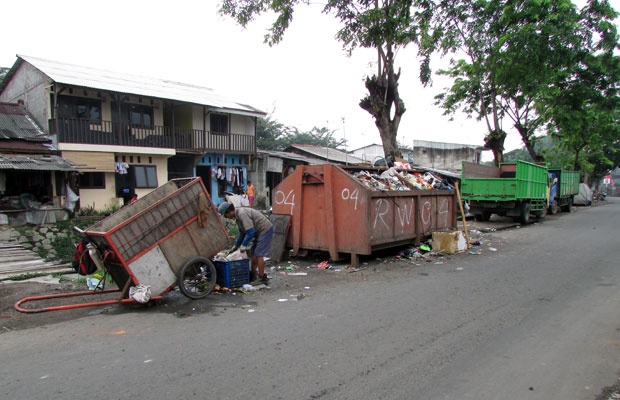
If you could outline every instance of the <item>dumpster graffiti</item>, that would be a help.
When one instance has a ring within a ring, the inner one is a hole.
[[[287,195],[281,191],[276,191],[274,198],[274,200],[275,204],[280,205],[290,206],[290,212],[289,212],[292,216],[295,204],[295,197],[294,190],[290,190]]]
[[[357,210],[358,201],[359,197],[359,190],[357,189],[352,190],[352,191],[348,188],[344,188],[341,193],[342,199],[345,200],[349,200],[354,201],[354,210]]]
[[[387,200],[383,199],[378,199],[375,206],[376,208],[376,213],[373,225],[373,229],[376,229],[378,220],[380,220],[384,227],[389,229],[388,225],[383,218],[383,216],[387,214],[389,211],[389,204]]]
[[[438,226],[448,226],[451,215],[450,210],[450,203],[448,198],[437,198],[437,205],[435,210],[437,223]],[[420,210],[420,218],[423,232],[428,232],[432,228],[433,218],[433,209],[432,199],[426,199],[422,204]]]
[[[322,165],[300,165],[273,190],[273,214],[291,214],[291,222],[286,244],[292,251],[293,256],[304,250],[329,251],[331,259],[339,259],[344,254],[351,254],[351,265],[359,264],[359,255],[370,255],[374,250],[404,245],[421,240],[435,231],[456,229],[456,197],[454,191],[436,188],[419,189],[410,187],[406,190],[391,190],[375,185],[379,180],[373,174],[360,172],[357,177],[335,165],[326,164]],[[360,180],[360,176],[364,177],[371,187]]]
[[[413,212],[414,208],[414,202],[413,197],[410,201],[410,208],[408,203],[403,203],[401,207],[397,207],[397,215],[400,222],[401,228],[401,232],[404,232],[405,227],[410,225]]]

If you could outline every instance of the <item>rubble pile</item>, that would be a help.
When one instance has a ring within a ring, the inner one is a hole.
[[[417,171],[404,171],[400,172],[392,167],[380,174],[372,173],[365,171],[356,172],[351,174],[364,185],[372,190],[387,191],[410,190],[452,190],[453,186],[449,184],[443,179],[432,173],[427,171],[423,172]]]

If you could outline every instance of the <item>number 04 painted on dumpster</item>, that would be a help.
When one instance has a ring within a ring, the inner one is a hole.
[[[295,204],[295,197],[294,190],[290,190],[288,194],[285,194],[285,193],[281,191],[277,191],[275,194],[275,203],[279,205],[282,204],[286,205],[290,205],[291,208],[290,213],[292,216]]]
[[[354,201],[354,210],[357,210],[358,201],[359,193],[358,189],[354,189],[352,192],[349,188],[344,188],[341,193],[342,199],[345,200],[350,200]]]

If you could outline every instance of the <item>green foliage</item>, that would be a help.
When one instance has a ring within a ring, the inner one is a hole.
[[[434,21],[437,34],[441,38],[440,47],[444,52],[459,51],[467,58],[453,60],[450,69],[440,72],[454,79],[453,85],[435,98],[449,116],[460,110],[487,123],[490,133],[496,134],[506,119],[520,134],[531,159],[542,162],[544,155],[536,150],[542,148],[535,143],[554,125],[559,144],[566,146],[567,139],[575,156],[598,141],[589,134],[598,126],[612,132],[611,122],[615,120],[604,110],[617,110],[617,93],[607,89],[617,87],[619,81],[612,69],[620,64],[612,49],[619,47],[613,20],[617,15],[606,1],[591,1],[581,12],[568,0],[547,1],[533,0],[497,0],[473,2],[467,0],[443,1]],[[571,102],[584,102],[590,109],[562,106]],[[503,150],[502,137],[495,137],[496,150]]]
[[[346,140],[342,139],[336,139],[333,131],[325,127],[315,127],[306,132],[300,131],[296,128],[288,127],[272,119],[269,115],[266,119],[259,119],[257,130],[257,148],[265,150],[283,150],[293,144],[303,144],[314,145],[337,149],[341,149],[346,145]]]
[[[70,262],[73,260],[73,256],[75,249],[75,245],[81,239],[82,235],[73,229],[74,226],[83,229],[84,229],[98,221],[94,219],[76,219],[72,220],[57,222],[56,226],[60,232],[62,232],[66,235],[56,235],[52,243],[53,248],[56,250],[56,258],[63,262]],[[45,257],[45,254],[40,256]]]
[[[358,47],[377,49],[377,69],[375,74],[366,78],[365,83],[368,93],[359,103],[360,107],[372,115],[379,130],[386,155],[398,153],[397,134],[401,118],[406,109],[397,89],[401,71],[396,69],[395,60],[398,50],[410,44],[420,44],[424,42],[431,42],[436,39],[427,33],[432,9],[432,4],[426,0],[387,0],[379,1],[357,0],[327,0],[323,8],[322,13],[334,15],[342,24],[335,37],[342,42],[344,48],[349,54]],[[271,46],[281,41],[284,33],[292,21],[295,7],[310,4],[309,0],[223,0],[220,13],[230,16],[245,28],[256,16],[272,11],[276,18],[265,37],[265,42]],[[422,60],[420,64],[420,79],[425,84],[430,83],[430,52],[423,51],[419,53]],[[302,140],[307,139],[301,134],[297,139]],[[321,132],[313,132],[314,137]]]

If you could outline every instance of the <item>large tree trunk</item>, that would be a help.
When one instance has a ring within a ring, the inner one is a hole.
[[[385,157],[391,156],[395,159],[402,156],[397,145],[397,135],[398,129],[402,116],[406,110],[403,101],[400,99],[398,91],[398,74],[392,74],[392,78],[388,79],[389,85],[384,84],[385,80],[376,76],[368,77],[366,79],[365,85],[368,91],[368,95],[360,101],[360,107],[367,111],[374,117],[375,123],[380,133],[384,150]],[[394,112],[392,117],[392,107],[394,107]]]
[[[499,164],[504,162],[503,153],[504,148],[504,144],[506,137],[506,132],[500,129],[497,129],[490,132],[484,139],[485,144],[484,147],[489,149],[493,152],[494,158],[494,162],[495,166],[499,166]]]
[[[534,145],[535,140],[527,127],[517,123],[515,127],[521,136],[523,142],[527,150],[531,157],[534,162],[544,162],[544,157],[536,152]]]
[[[384,150],[384,157],[391,157],[393,161],[398,157],[403,157],[397,146],[397,137],[398,129],[402,116],[406,110],[404,103],[400,98],[398,88],[398,82],[401,72],[395,73],[394,68],[394,56],[391,45],[388,43],[385,49],[381,48],[377,48],[378,62],[377,74],[366,78],[365,85],[369,93],[360,101],[360,107],[368,112],[374,117],[375,123],[380,133]]]

